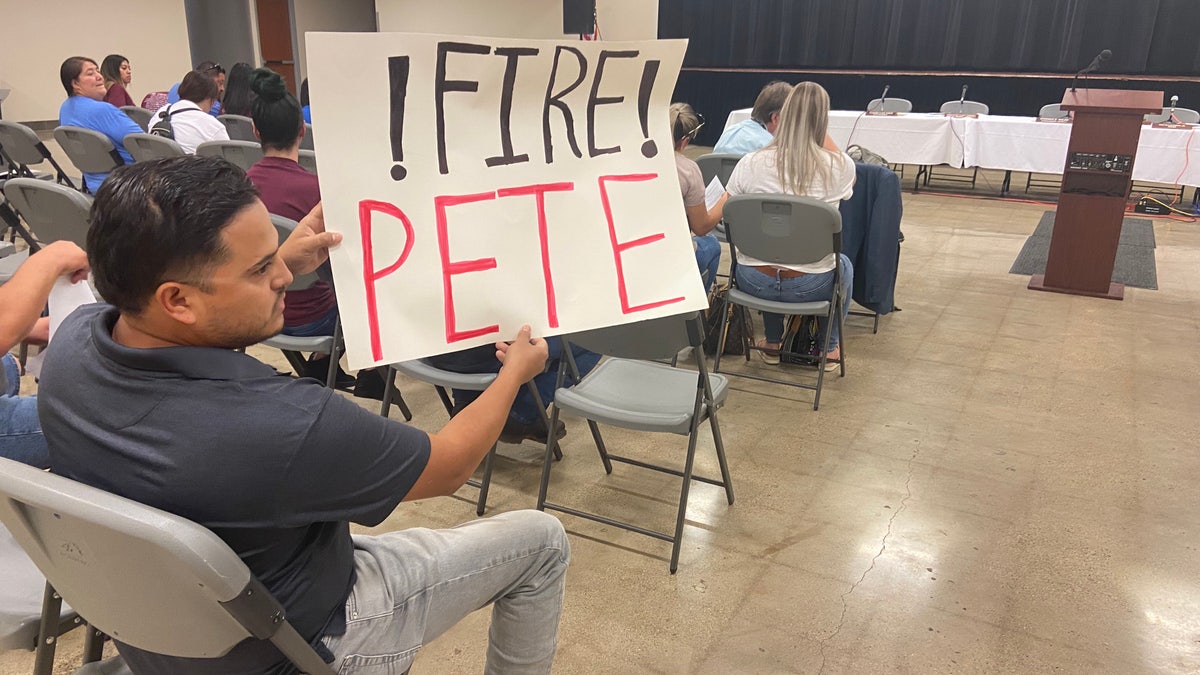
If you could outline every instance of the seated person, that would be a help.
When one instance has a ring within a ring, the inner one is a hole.
[[[79,308],[64,321],[48,349],[40,383],[39,411],[56,473],[200,523],[231,546],[283,607],[298,633],[342,673],[367,662],[397,673],[406,671],[419,648],[474,610],[493,604],[486,668],[488,672],[550,673],[570,549],[559,520],[538,511],[514,511],[439,532],[421,527],[373,536],[351,536],[349,523],[377,526],[403,501],[450,494],[461,487],[495,442],[517,391],[545,365],[546,345],[523,328],[511,343],[496,343],[501,369],[493,386],[434,435],[372,413],[312,380],[278,377],[273,369],[239,350],[277,333],[283,326],[284,290],[294,275],[314,271],[341,237],[326,231],[319,206],[283,245],[245,173],[217,157],[188,156],[135,164],[116,171],[96,197],[87,241],[95,284],[107,302]],[[113,638],[133,673],[291,673],[279,651],[270,643],[249,638],[220,658],[178,658],[133,648]]]
[[[714,147],[714,153],[743,155],[762,148],[771,142],[778,124],[780,112],[787,97],[792,90],[792,86],[783,81],[773,81],[762,88],[756,99],[749,119],[741,121],[725,130]]]
[[[269,213],[299,221],[321,201],[318,177],[298,164],[299,145],[305,132],[298,101],[289,93],[282,77],[269,69],[259,68],[251,74],[251,90],[254,94],[251,115],[264,152],[264,157],[247,171]],[[300,337],[332,336],[339,316],[334,291],[326,281],[320,281],[306,289],[286,292],[283,334]],[[383,400],[384,378],[381,369],[363,369],[354,379],[338,367],[338,388],[354,387],[355,396]],[[301,376],[325,381],[328,367],[327,354],[314,354]]]
[[[774,141],[765,148],[743,157],[732,173],[727,190],[730,195],[758,193],[798,195],[825,201],[835,206],[852,195],[856,174],[854,162],[834,144],[827,134],[829,101],[827,92],[815,82],[802,82],[795,87],[785,102]],[[763,299],[787,302],[829,301],[833,298],[836,260],[833,254],[813,265],[774,266],[736,251],[736,285],[740,290]],[[783,333],[783,315],[763,312],[765,338],[759,340],[759,355],[767,364],[778,365]],[[853,270],[851,262],[845,254],[839,254],[842,270],[843,320],[849,309]],[[826,369],[831,371],[837,368],[841,353],[837,325],[827,326],[821,321],[822,337],[826,330],[832,331]]]
[[[539,444],[548,442],[549,433],[543,416],[545,409],[540,410],[534,397],[526,388],[522,388],[515,400],[499,438],[501,442],[517,444],[529,439]],[[494,373],[499,371],[502,365],[497,359],[494,350],[487,345],[430,357],[426,361],[437,368],[460,373]],[[553,403],[563,344],[561,338],[546,338],[548,350],[548,366],[544,372],[535,376],[533,381],[544,407]],[[573,345],[572,354],[581,377],[586,376],[600,360],[600,355]],[[481,392],[454,389],[452,393],[455,405],[455,414],[479,397]],[[565,424],[559,419],[555,432],[555,439],[562,438],[566,431]],[[569,376],[565,386],[575,383]]]
[[[189,71],[184,77],[178,89],[181,99],[158,110],[151,119],[147,128],[152,129],[165,117],[169,117],[174,139],[187,154],[194,154],[201,143],[217,140],[230,140],[224,124],[207,114],[215,103],[218,90],[216,83],[213,79],[197,71]]]
[[[0,456],[43,468],[49,468],[50,461],[38,418],[36,396],[19,397],[21,375],[18,363],[8,352],[15,344],[27,340],[42,343],[48,341],[49,319],[39,317],[46,305],[51,288],[61,275],[75,281],[87,277],[87,256],[75,243],[58,240],[29,257],[17,270],[10,280],[0,287],[0,353],[4,354],[0,371]]]
[[[101,65],[101,72],[104,77],[106,89],[106,94],[104,100],[119,108],[123,106],[130,106],[135,105],[126,88],[131,81],[131,69],[128,59],[120,55],[112,54],[107,55]]]
[[[705,184],[699,167],[696,162],[686,157],[683,152],[704,123],[688,103],[673,103],[670,108],[670,120],[675,148],[674,156],[689,228],[692,232],[695,255],[705,289],[709,289],[715,281],[719,266],[721,253],[720,241],[711,232],[721,221],[723,207],[728,195],[723,195],[712,209],[707,208],[705,197]]]
[[[226,71],[220,64],[212,61],[204,61],[196,66],[194,70],[210,77],[218,84],[218,94],[211,109],[208,113],[214,117],[221,115],[222,105],[221,101],[223,97],[226,83]],[[178,90],[182,82],[171,85],[167,93],[167,104],[174,103],[180,100],[180,96]]]
[[[60,80],[68,96],[60,108],[59,125],[80,127],[100,132],[109,139],[125,163],[133,163],[133,159],[123,145],[123,140],[129,133],[141,133],[142,129],[122,111],[104,100],[106,90],[103,77],[96,62],[85,57],[74,56],[67,59],[60,65]],[[88,191],[95,193],[108,175],[107,173],[83,173],[84,182]]]
[[[306,123],[310,124],[312,123],[309,97],[308,80],[306,77],[301,84],[299,101],[301,105],[302,109],[303,118]]]

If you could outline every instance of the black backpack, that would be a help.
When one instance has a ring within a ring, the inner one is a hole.
[[[204,112],[197,108],[188,108],[177,110],[173,110],[168,106],[167,111],[162,115],[160,120],[151,127],[148,131],[149,134],[158,136],[174,140],[174,134],[172,125],[170,119],[173,115],[183,112],[193,111],[198,112]]]

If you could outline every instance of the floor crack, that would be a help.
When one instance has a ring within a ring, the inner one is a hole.
[[[823,675],[827,662],[827,645],[837,637],[843,627],[847,611],[847,597],[852,594],[874,568],[877,560],[881,557],[886,550],[888,540],[892,531],[893,523],[904,510],[911,495],[910,485],[913,474],[913,464],[919,453],[920,443],[918,442],[907,462],[907,474],[905,484],[905,494],[898,507],[889,519],[886,530],[881,541],[880,549],[873,557],[868,566],[850,588],[840,596],[841,606],[841,612],[836,627],[829,636],[821,640],[819,645],[821,660],[818,675]]]

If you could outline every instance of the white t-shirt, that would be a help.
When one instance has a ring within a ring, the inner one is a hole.
[[[824,152],[820,154],[830,164],[830,183],[826,184],[820,175],[814,176],[802,192],[794,193],[784,189],[779,180],[776,162],[776,147],[771,146],[744,156],[739,162],[732,173],[726,189],[731,196],[746,194],[794,194],[824,201],[836,206],[842,200],[847,199],[852,195],[856,172],[853,160],[843,152]],[[836,263],[834,254],[830,254],[814,265],[779,265],[785,268],[807,273],[823,273],[834,269]],[[739,251],[737,255],[738,265],[762,266],[771,264],[743,254]]]
[[[211,115],[201,110],[196,103],[186,100],[181,100],[160,108],[150,120],[148,128],[153,128],[168,110],[172,111],[170,118],[175,141],[189,154],[194,154],[198,145],[204,142],[216,140],[230,140],[225,125]]]

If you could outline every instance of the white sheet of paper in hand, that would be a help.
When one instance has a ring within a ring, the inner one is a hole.
[[[48,299],[50,321],[49,334],[51,340],[62,321],[81,305],[97,302],[94,293],[86,280],[72,284],[67,277],[59,277],[52,288]]]
[[[725,191],[725,189],[719,178],[715,176],[706,187],[705,198],[706,208],[711,210],[713,206],[717,203]]]

